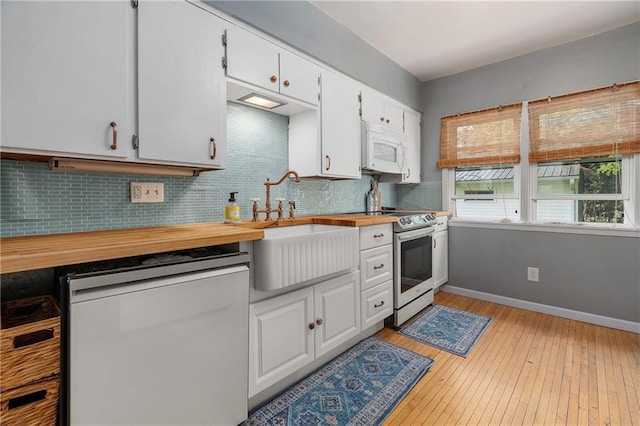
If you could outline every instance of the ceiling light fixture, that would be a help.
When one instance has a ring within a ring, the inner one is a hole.
[[[49,161],[49,169],[52,171],[59,171],[64,172],[71,171],[86,172],[109,173],[139,174],[148,175],[175,176],[181,176],[190,177],[199,176],[201,169],[185,167],[164,165],[106,161],[64,158],[51,158]]]
[[[273,109],[287,104],[275,100],[265,96],[257,94],[253,92],[249,94],[237,99],[238,101],[246,103],[268,109]]]

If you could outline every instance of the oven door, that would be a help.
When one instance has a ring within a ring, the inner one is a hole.
[[[394,234],[394,279],[395,309],[400,308],[433,288],[432,264],[433,228],[429,227]]]

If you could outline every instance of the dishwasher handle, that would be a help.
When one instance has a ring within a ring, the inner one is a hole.
[[[169,276],[165,276],[159,275],[154,278],[131,282],[110,283],[103,286],[95,285],[88,287],[83,286],[82,279],[68,279],[71,304],[83,302],[135,292],[161,287],[185,283],[185,279],[192,281],[231,274],[250,270],[246,265],[237,265],[228,267],[195,272]]]

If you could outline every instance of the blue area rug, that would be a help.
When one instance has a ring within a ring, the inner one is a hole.
[[[381,423],[415,384],[433,364],[433,360],[374,337],[370,337],[362,341],[339,356],[289,389],[250,414],[247,425],[372,425]]]
[[[419,341],[453,353],[465,358],[491,321],[490,317],[476,314],[441,305],[435,305],[413,322],[400,330],[400,333]]]

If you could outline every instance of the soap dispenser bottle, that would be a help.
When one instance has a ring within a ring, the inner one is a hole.
[[[236,201],[235,196],[236,192],[230,192],[230,197],[228,203],[225,207],[225,217],[224,222],[234,224],[241,223],[240,216],[240,208]]]

